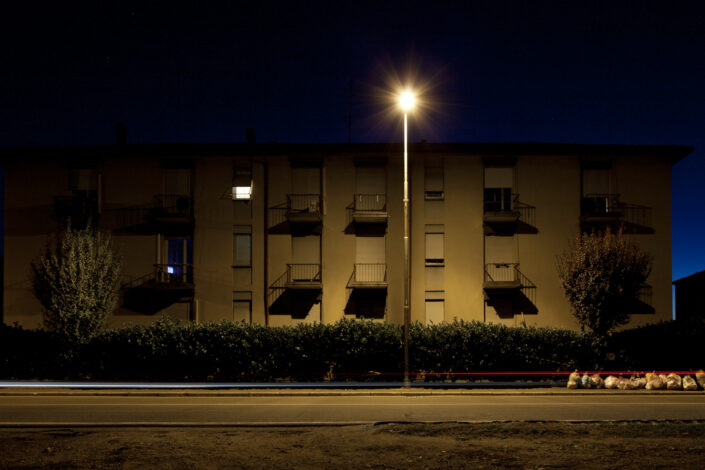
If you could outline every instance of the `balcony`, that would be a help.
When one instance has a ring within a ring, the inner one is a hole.
[[[486,191],[485,195],[483,217],[483,223],[486,234],[530,233],[539,233],[535,226],[535,206],[533,206],[520,202],[518,194],[504,195],[500,193],[493,193]]]
[[[519,263],[487,263],[485,267],[485,273],[483,285],[487,305],[493,307],[499,317],[511,317],[517,314],[535,314],[539,312],[536,306],[536,286],[518,269]]]
[[[270,314],[288,314],[295,318],[302,318],[307,315],[312,305],[320,301],[320,293],[322,288],[320,264],[288,264],[286,271],[275,280],[269,288],[267,300]]]
[[[125,308],[149,315],[155,314],[175,303],[181,301],[190,299],[194,296],[193,265],[189,264],[175,264],[154,264],[154,271],[125,283],[121,286],[122,304]]]
[[[347,287],[353,289],[387,289],[386,263],[355,263],[354,266],[353,272],[348,282]]]
[[[357,224],[387,224],[388,214],[386,204],[386,194],[355,194],[352,204],[349,206],[351,222]]]
[[[71,196],[56,196],[53,198],[54,206],[54,214],[61,224],[65,224],[70,220],[72,228],[83,228],[90,223],[94,227],[98,224],[99,210],[99,206],[97,198],[83,195],[75,195]]]
[[[321,223],[322,219],[322,199],[320,194],[287,194],[287,202],[270,207],[269,233],[273,233],[284,234],[297,232],[301,234],[314,233]]]
[[[358,318],[377,319],[385,318],[387,291],[388,283],[387,285],[386,263],[356,263],[347,284],[348,297],[344,311],[345,314],[354,315]]]
[[[518,269],[518,263],[489,263],[485,265],[485,273],[483,285],[484,290],[489,293],[496,292],[510,292],[519,290],[522,286],[521,279],[522,276]]]
[[[586,232],[603,229],[609,227],[615,230],[620,228],[626,233],[635,233],[648,234],[654,232],[652,225],[652,211],[651,207],[621,202],[619,194],[587,194],[581,200],[581,213],[580,222],[582,231]]]
[[[110,220],[117,231],[121,232],[143,234],[150,234],[161,233],[165,235],[180,236],[192,236],[194,227],[193,205],[191,196],[179,194],[159,194],[153,196],[152,202],[133,206],[113,208],[105,211],[106,218]]]

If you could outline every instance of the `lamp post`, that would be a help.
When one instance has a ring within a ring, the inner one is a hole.
[[[408,112],[412,110],[415,104],[415,96],[410,90],[406,90],[399,95],[399,104],[404,113],[404,191],[403,202],[404,234],[403,238],[404,246],[404,302],[403,306],[404,312],[404,327],[403,332],[404,354],[404,376],[403,381],[404,387],[410,387],[409,370],[409,338],[410,316],[410,302],[409,298],[410,290],[410,273],[409,214],[408,210],[409,204],[408,181],[408,135],[407,118]]]

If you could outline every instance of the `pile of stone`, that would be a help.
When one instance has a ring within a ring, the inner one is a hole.
[[[576,389],[580,388],[587,389],[608,389],[631,390],[643,389],[650,390],[679,390],[694,391],[700,389],[705,389],[705,372],[701,370],[695,374],[695,378],[689,375],[682,377],[676,373],[665,374],[647,373],[643,378],[637,374],[633,375],[629,378],[617,377],[610,375],[603,380],[599,373],[590,374],[584,373],[582,376],[576,371],[570,374],[567,386],[570,389]]]

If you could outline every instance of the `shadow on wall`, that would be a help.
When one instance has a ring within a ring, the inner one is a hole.
[[[358,318],[377,319],[383,319],[385,314],[387,291],[386,290],[371,290],[367,291],[361,290],[353,290],[349,298],[344,311],[348,315],[354,315]]]
[[[490,295],[487,300],[487,305],[493,307],[500,318],[510,318],[517,314],[537,314],[538,310],[532,301],[522,292],[518,292],[510,295]]]
[[[269,312],[270,315],[290,315],[294,319],[301,319],[306,318],[312,308],[315,304],[320,302],[320,291],[316,290],[306,291],[299,291],[285,290],[270,307]]]

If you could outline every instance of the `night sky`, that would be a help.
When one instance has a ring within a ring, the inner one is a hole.
[[[401,141],[399,118],[390,118],[388,92],[398,83],[412,83],[424,90],[422,113],[411,118],[410,141],[425,139],[431,142],[519,142],[530,141],[608,144],[675,144],[696,146],[696,152],[673,167],[673,279],[705,269],[705,140],[705,6],[696,1],[584,1],[350,2],[146,2],[96,0],[89,2],[12,2],[15,6],[4,5],[0,29],[2,68],[0,83],[0,146],[112,144],[115,122],[127,123],[129,143],[180,142],[244,142],[246,127],[255,128],[258,142],[348,142],[348,115],[352,142]]]

